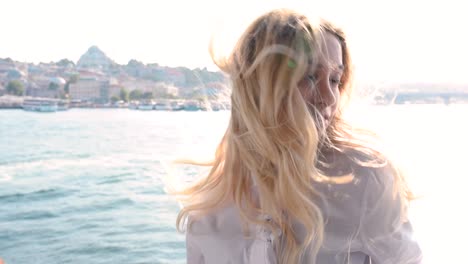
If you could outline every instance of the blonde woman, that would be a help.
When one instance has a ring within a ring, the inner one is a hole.
[[[385,157],[364,140],[369,135],[355,130],[341,118],[342,108],[350,93],[352,75],[350,55],[344,33],[326,21],[312,23],[304,16],[290,10],[274,10],[256,19],[246,30],[228,59],[217,62],[219,67],[230,76],[232,87],[232,108],[229,126],[219,145],[209,174],[179,194],[184,206],[177,219],[178,229],[186,231],[187,257],[188,264],[250,263],[254,264],[293,263],[381,263],[421,263],[421,254],[417,243],[413,241],[411,225],[406,218],[407,204],[411,197],[403,178]]]

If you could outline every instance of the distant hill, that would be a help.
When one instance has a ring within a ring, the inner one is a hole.
[[[126,65],[121,65],[116,63],[101,50],[97,46],[93,46],[88,49],[86,53],[82,55],[77,63],[77,68],[95,69],[102,72],[106,75],[119,78],[120,77],[125,76],[157,82],[161,82],[170,83],[180,88],[191,88],[204,85],[215,82],[225,82],[226,80],[225,76],[220,72],[215,72],[209,71],[205,68],[201,69],[191,69],[184,67],[172,67],[162,66],[156,63],[145,64],[132,58]]]

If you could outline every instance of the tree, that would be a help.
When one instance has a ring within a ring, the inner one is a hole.
[[[79,75],[78,74],[74,74],[70,76],[64,87],[64,89],[65,93],[69,94],[69,88],[70,84],[73,84],[77,82],[79,78]]]
[[[116,96],[112,96],[110,100],[111,100],[112,104],[114,104],[118,101],[119,101],[120,98]]]
[[[140,100],[142,98],[142,94],[143,95],[141,90],[134,90],[130,92],[129,97],[130,100]]]
[[[69,65],[73,67],[75,66],[75,63],[72,61],[65,58],[66,59],[63,59],[56,63],[58,66],[65,67],[69,66]]]
[[[145,67],[145,65],[141,62],[138,61],[134,59],[132,59],[128,62],[127,67]]]
[[[79,78],[79,74],[74,74],[70,76],[69,81],[71,83],[75,83],[77,82]]]
[[[20,81],[16,80],[13,80],[9,82],[6,88],[8,94],[14,95],[21,96],[24,94],[24,87],[22,83]]]
[[[125,101],[123,102],[128,102],[129,100],[129,95],[128,91],[124,88],[123,87],[120,91],[120,100]]]
[[[67,95],[64,91],[60,91],[59,94],[59,98],[63,100],[69,99],[68,98],[68,93]]]
[[[152,92],[146,92],[142,95],[142,99],[145,99],[150,100],[154,98]]]
[[[70,83],[67,81],[64,87],[64,90],[66,94],[69,94],[69,89]]]
[[[59,89],[60,86],[56,83],[54,82],[50,82],[49,85],[48,89],[51,90],[55,90]]]

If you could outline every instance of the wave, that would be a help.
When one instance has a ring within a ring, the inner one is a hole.
[[[31,200],[35,201],[66,197],[70,195],[76,190],[65,189],[53,188],[47,189],[41,189],[36,191],[21,193],[16,193],[4,195],[0,196],[0,202],[14,202],[31,201]]]
[[[102,168],[129,167],[133,167],[137,165],[141,166],[141,163],[146,163],[149,165],[158,163],[154,157],[145,155],[138,155],[127,153],[123,153],[121,154],[117,154],[98,156],[87,156],[84,158],[75,158],[77,157],[65,158],[43,159],[24,162],[16,162],[0,165],[0,181],[2,181],[1,175],[13,175],[20,171],[34,171],[39,169],[43,171],[57,170],[70,167],[79,168],[96,166]]]
[[[129,177],[134,176],[134,173],[121,173],[117,174],[114,174],[109,176],[102,179],[102,181],[97,182],[97,185],[103,185],[110,184],[119,183],[126,180]]]
[[[64,154],[68,156],[67,157],[66,159],[77,159],[90,158],[92,154],[68,154],[64,152],[57,153],[59,152],[56,151],[46,151],[42,153],[37,153],[23,156],[11,157],[10,157],[0,160],[0,167],[15,164],[25,164],[29,163],[38,162],[49,159],[54,156],[48,156],[52,154],[56,156],[58,155],[56,154]]]
[[[38,210],[36,211],[21,212],[6,217],[6,220],[9,221],[28,220],[33,220],[46,219],[58,217],[59,216],[55,214],[48,211]]]

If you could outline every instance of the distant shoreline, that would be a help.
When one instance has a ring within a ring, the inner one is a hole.
[[[87,101],[78,101],[63,99],[15,96],[11,95],[0,96],[0,109],[24,109],[28,111],[44,111],[38,108],[51,108],[47,112],[58,106],[58,111],[76,108],[91,109],[123,109],[153,111],[212,111],[226,110],[230,109],[230,103],[213,100],[187,99],[166,99],[142,100],[135,100],[127,102],[121,101],[110,103],[99,103]]]
[[[230,111],[229,109],[209,110],[200,109],[195,111],[187,110],[147,110],[131,109],[127,107],[71,107],[64,111],[63,112],[74,109],[82,109],[93,110],[110,109],[108,110],[124,109],[132,111],[145,112],[217,112]],[[395,106],[416,105],[468,105],[468,102],[455,102],[447,104],[442,103],[420,102],[415,102],[413,103],[407,103],[373,104],[368,104],[371,106]],[[26,111],[20,106],[0,106],[0,111],[5,110],[19,110]],[[63,111],[59,111],[57,112],[61,112]]]
[[[400,97],[388,98],[374,98],[374,100],[365,100],[365,104],[374,105],[380,105],[384,106],[389,105],[455,105],[468,104],[468,95],[450,97],[424,96],[426,95],[419,96],[412,94],[400,94]],[[75,105],[69,105],[68,109],[125,109],[141,111],[145,110],[148,111],[204,111],[211,110],[215,111],[222,110],[229,110],[226,105],[222,108],[210,108],[198,106],[196,109],[155,109],[133,109],[129,107],[128,102],[124,105],[101,104],[93,103],[85,103],[87,104]],[[25,99],[36,99],[32,97],[24,97],[18,96],[4,95],[0,97],[0,110],[23,110],[23,103]],[[180,99],[182,102],[188,99]]]

